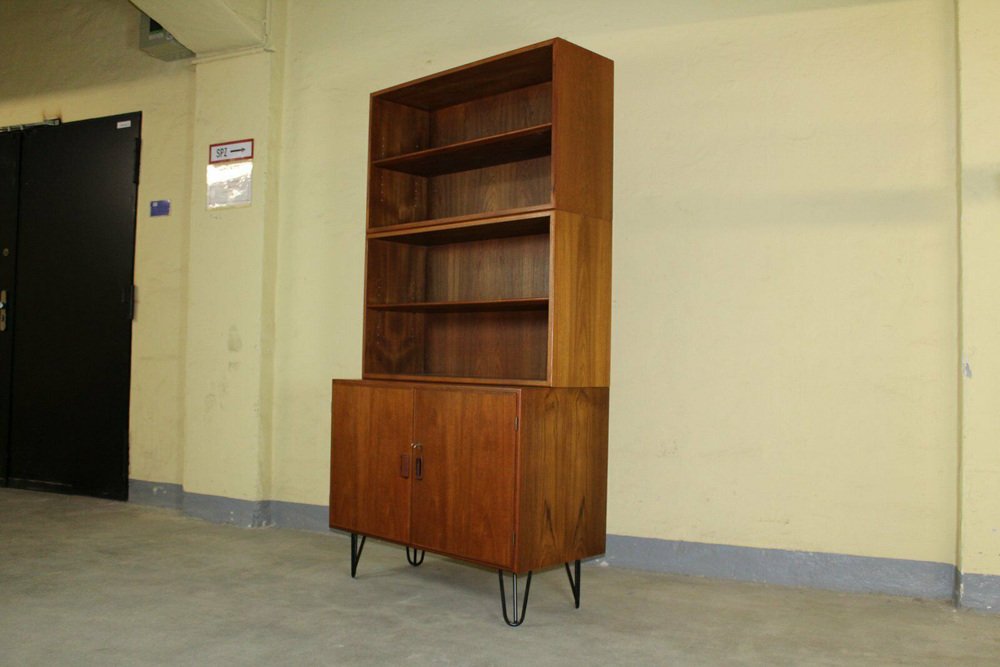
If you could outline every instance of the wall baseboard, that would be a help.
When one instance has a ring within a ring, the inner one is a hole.
[[[849,592],[877,593],[949,600],[954,596],[956,571],[952,564],[817,552],[793,551],[609,535],[605,559],[609,565],[645,570],[792,586],[810,587]]]
[[[183,502],[184,491],[180,484],[152,482],[133,479],[129,479],[129,501],[139,504],[175,509],[181,509]]]
[[[959,573],[957,600],[958,606],[983,611],[1000,612],[1000,575],[989,575],[970,573]]]
[[[935,599],[955,599],[960,607],[1000,612],[1000,575],[960,574],[952,564],[815,552],[807,552],[666,540],[608,534],[606,555],[597,560],[611,566],[675,574],[862,593],[876,593]],[[131,502],[174,509],[209,521],[251,528],[268,526],[325,532],[329,531],[327,506],[277,501],[250,501],[186,492],[181,485],[159,483],[132,479],[129,486]]]
[[[249,528],[273,526],[296,529],[318,531],[328,531],[328,509],[324,506],[270,500],[253,501],[189,492],[178,484],[152,482],[134,479],[129,479],[129,501],[139,504],[180,510],[186,514],[209,521]]]

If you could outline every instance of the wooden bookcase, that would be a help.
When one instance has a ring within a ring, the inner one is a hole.
[[[408,561],[425,549],[498,568],[518,575],[551,566],[576,561],[575,596],[579,602],[579,560],[604,552],[610,328],[613,63],[605,58],[558,38],[371,94],[364,330],[363,381],[334,380],[330,525],[352,533],[352,576],[359,556],[358,537],[373,536],[407,545]]]

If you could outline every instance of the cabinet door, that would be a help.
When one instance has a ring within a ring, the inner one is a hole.
[[[330,526],[404,543],[409,540],[411,440],[413,413],[413,391],[407,388],[400,389],[334,382],[331,462]]]
[[[415,439],[421,459],[420,476],[414,475],[411,517],[411,541],[423,548],[509,569],[513,560],[513,531],[515,468],[515,418],[517,414],[517,393],[465,390],[421,390],[415,390]]]

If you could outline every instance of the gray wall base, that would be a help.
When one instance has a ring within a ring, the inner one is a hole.
[[[182,507],[184,492],[181,484],[161,483],[129,479],[129,501],[144,505],[177,509]]]
[[[277,501],[252,501],[188,492],[179,484],[161,483],[129,479],[129,501],[139,504],[180,510],[189,515],[213,522],[252,528],[272,526],[315,531],[328,531],[328,508],[324,506]]]
[[[186,514],[217,523],[221,523],[250,528],[264,527],[274,525],[272,507],[275,503],[271,501],[251,501],[190,492],[185,491],[181,485],[160,483],[129,479],[129,501],[139,504],[178,509]]]
[[[611,565],[637,569],[792,586],[799,586],[851,592],[876,593],[943,599],[954,597],[956,572],[953,565],[940,563],[836,554],[766,549],[609,535],[605,560]]]
[[[959,585],[957,599],[959,606],[972,609],[1000,613],[1000,576],[969,573],[962,573],[959,577]]]
[[[329,531],[329,511],[328,506],[321,506],[281,501],[271,501],[272,520],[277,527],[326,532]]]
[[[185,491],[181,508],[184,513],[203,519],[217,523],[222,523],[247,528],[254,528],[265,527],[273,525],[270,501],[253,501],[186,492]]]
[[[614,566],[667,573],[864,593],[877,593],[939,599],[956,599],[959,606],[986,611],[1000,611],[1000,575],[958,574],[953,565],[932,562],[742,547],[613,535],[607,535],[607,554],[600,560]],[[245,527],[264,527],[268,526],[328,532],[328,507],[280,501],[250,501],[186,492],[181,485],[130,480],[130,501],[140,504],[171,508],[209,521]]]

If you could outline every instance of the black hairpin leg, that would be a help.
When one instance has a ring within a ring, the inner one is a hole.
[[[511,627],[517,627],[523,623],[525,616],[532,576],[529,570],[525,586],[523,602],[519,614],[518,603],[518,595],[517,574],[512,572],[512,582],[513,622],[508,615],[503,570],[498,570],[502,609],[504,621]]]
[[[575,603],[575,608],[580,608],[581,580],[581,560],[575,560],[575,577],[571,574],[570,567],[568,562],[564,564],[573,594]]]
[[[360,545],[358,541],[358,534],[354,533],[351,533],[351,577],[355,579],[358,564],[365,544],[366,539],[366,535],[361,535]]]
[[[412,549],[412,556],[410,547],[406,547],[406,553],[407,561],[410,565],[415,567],[420,565],[423,563],[426,552],[415,548]]]

